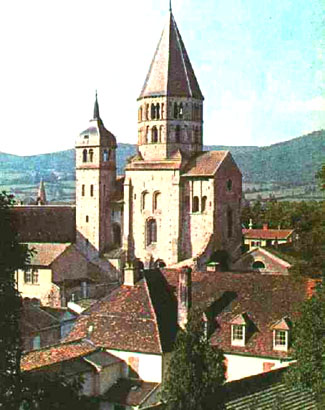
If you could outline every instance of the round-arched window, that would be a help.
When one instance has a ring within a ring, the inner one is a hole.
[[[265,264],[261,261],[256,261],[252,264],[252,268],[255,269],[265,269]]]

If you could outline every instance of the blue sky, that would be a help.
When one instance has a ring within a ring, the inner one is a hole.
[[[2,124],[0,151],[26,155],[72,148],[76,135],[86,127],[92,113],[95,89],[98,89],[101,115],[107,128],[115,134],[119,142],[137,143],[136,102],[167,16],[168,0],[109,1],[105,0],[58,0],[54,1],[34,0],[14,0],[0,3],[0,27],[2,63],[0,67],[0,112]],[[204,113],[204,140],[206,144],[243,145],[268,145],[293,138],[325,127],[325,35],[324,30],[325,0],[173,0],[174,15],[205,98]]]

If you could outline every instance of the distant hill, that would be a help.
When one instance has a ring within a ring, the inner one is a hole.
[[[315,174],[325,160],[325,129],[281,143],[271,145],[266,147],[249,146],[206,146],[205,150],[229,150],[242,172],[245,182],[260,183],[267,183],[271,182],[278,183],[298,184],[314,182]],[[75,158],[74,149],[46,154],[30,156],[18,156],[0,153],[0,186],[12,183],[18,184],[21,176],[21,183],[36,183],[41,177],[50,182],[56,180],[73,180],[75,176]],[[117,157],[118,173],[122,175],[127,158],[136,152],[136,146],[131,144],[118,144]]]

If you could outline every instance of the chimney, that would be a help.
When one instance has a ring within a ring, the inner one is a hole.
[[[269,230],[268,229],[268,225],[269,224],[265,223],[263,225],[263,231]]]
[[[192,287],[191,278],[192,269],[189,267],[185,267],[179,271],[178,284],[178,324],[180,328],[184,329],[188,321],[189,310],[191,306]]]
[[[252,229],[253,227],[253,222],[251,218],[249,221],[249,229]]]
[[[139,279],[140,275],[138,263],[130,262],[126,262],[124,269],[124,285],[127,286],[134,286],[135,284]]]

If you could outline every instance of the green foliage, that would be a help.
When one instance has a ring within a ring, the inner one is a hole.
[[[221,350],[212,348],[204,333],[204,325],[198,313],[192,314],[184,332],[180,330],[177,336],[175,349],[172,355],[168,369],[168,373],[164,382],[162,394],[162,399],[166,404],[166,409],[175,410],[198,410],[206,408],[204,404],[208,397],[216,392],[218,387],[225,382],[225,371],[224,356]]]
[[[291,269],[292,273],[301,276],[320,277],[325,266],[324,264],[325,244],[325,202],[308,201],[296,202],[280,202],[272,201],[262,205],[259,201],[252,205],[248,204],[242,209],[242,223],[247,227],[249,223],[249,219],[253,219],[254,227],[262,227],[263,223],[268,223],[269,228],[277,229],[279,226],[283,229],[295,229],[295,243],[289,248],[285,248],[284,251],[294,258],[295,262],[293,268]]]
[[[13,204],[13,197],[3,192],[0,195],[0,310],[1,314],[0,317],[0,405],[6,409],[15,408],[15,399],[19,398],[21,386],[20,369],[21,343],[19,328],[19,321],[21,306],[21,299],[15,287],[15,271],[20,268],[24,268],[25,264],[28,260],[29,254],[26,246],[18,243],[10,222],[9,209]]]
[[[323,164],[321,169],[317,172],[316,177],[319,180],[322,192],[323,191],[325,191],[325,165]]]
[[[82,378],[69,377],[62,374],[52,373],[49,374],[40,372],[42,373],[33,373],[24,375],[23,389],[22,394],[22,406],[21,410],[46,410],[50,409],[73,410],[77,410],[81,409],[88,410],[93,410],[98,409],[98,399],[85,397],[80,395],[80,391],[82,386]]]
[[[312,390],[317,396],[320,402],[323,400],[323,393],[325,390],[325,294],[325,286],[320,286],[315,294],[301,305],[301,316],[294,322],[293,331],[293,357],[297,362],[289,367],[289,369],[285,376],[285,380],[288,385],[296,388]]]

